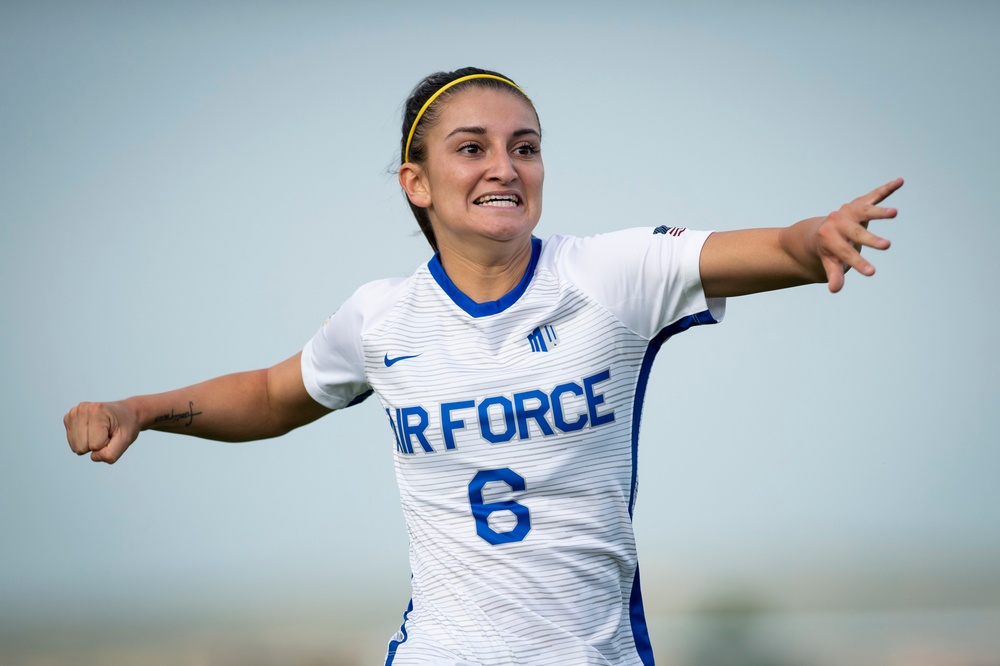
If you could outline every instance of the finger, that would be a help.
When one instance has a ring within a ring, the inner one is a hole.
[[[875,189],[871,192],[858,199],[864,202],[871,204],[878,204],[900,188],[901,188],[905,181],[901,178],[898,178]]]
[[[86,437],[87,433],[86,428],[86,415],[84,409],[86,403],[81,403],[69,411],[64,418],[64,427],[66,428],[67,438],[70,448],[75,454],[82,455],[88,452]]]
[[[875,275],[875,267],[866,259],[861,254],[858,248],[851,244],[847,243],[841,243],[831,249],[832,255],[838,260],[844,271],[851,268],[867,276]]]
[[[889,219],[897,216],[897,209],[864,204],[856,200],[843,206],[839,209],[830,213],[827,217],[827,223],[824,233],[839,229],[838,233],[850,236],[861,230],[867,229],[870,221],[880,219]]]
[[[853,251],[851,256],[844,262],[847,267],[852,268],[865,276],[870,277],[875,274],[876,270],[874,266],[857,251]]]
[[[78,453],[77,447],[75,443],[75,432],[73,426],[73,415],[75,407],[65,414],[63,420],[67,441],[72,451]]]
[[[92,404],[87,411],[88,414],[86,432],[87,432],[87,449],[94,451],[104,448],[108,443],[110,436],[110,424],[108,414],[97,404]]]
[[[891,244],[889,240],[873,233],[867,229],[866,224],[862,224],[853,228],[849,233],[849,238],[855,250],[859,250],[862,246],[880,250],[885,250],[889,248]]]
[[[866,205],[862,208],[854,213],[862,221],[868,221],[878,219],[888,219],[895,218],[899,212],[896,208],[871,205]]]

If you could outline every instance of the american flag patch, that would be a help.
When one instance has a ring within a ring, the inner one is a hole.
[[[668,234],[675,237],[679,236],[686,231],[686,228],[661,226],[655,228],[653,232],[655,234]]]

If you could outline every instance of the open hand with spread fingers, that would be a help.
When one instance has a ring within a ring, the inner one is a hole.
[[[890,247],[889,240],[876,235],[868,230],[870,220],[895,218],[897,209],[878,205],[903,185],[903,178],[897,178],[844,205],[824,218],[816,229],[814,252],[822,263],[830,292],[837,293],[844,286],[844,273],[851,268],[869,277],[875,273],[875,267],[861,255],[861,247],[868,247],[884,250]]]

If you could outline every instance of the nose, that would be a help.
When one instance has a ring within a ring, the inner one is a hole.
[[[516,179],[518,175],[511,157],[505,149],[501,149],[494,151],[490,159],[486,176],[488,180],[495,181],[501,183],[508,183]]]

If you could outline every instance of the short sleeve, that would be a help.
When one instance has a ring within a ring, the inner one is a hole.
[[[361,340],[363,320],[359,295],[355,294],[338,309],[323,325],[305,346],[301,356],[301,367],[304,385],[311,397],[329,409],[339,409],[360,401],[372,392],[366,378]]]
[[[634,332],[649,339],[681,320],[704,324],[721,321],[725,312],[725,299],[706,299],[700,276],[700,252],[711,232],[664,226],[655,228],[635,228],[584,238],[562,238],[557,246],[559,271],[610,311]]]

